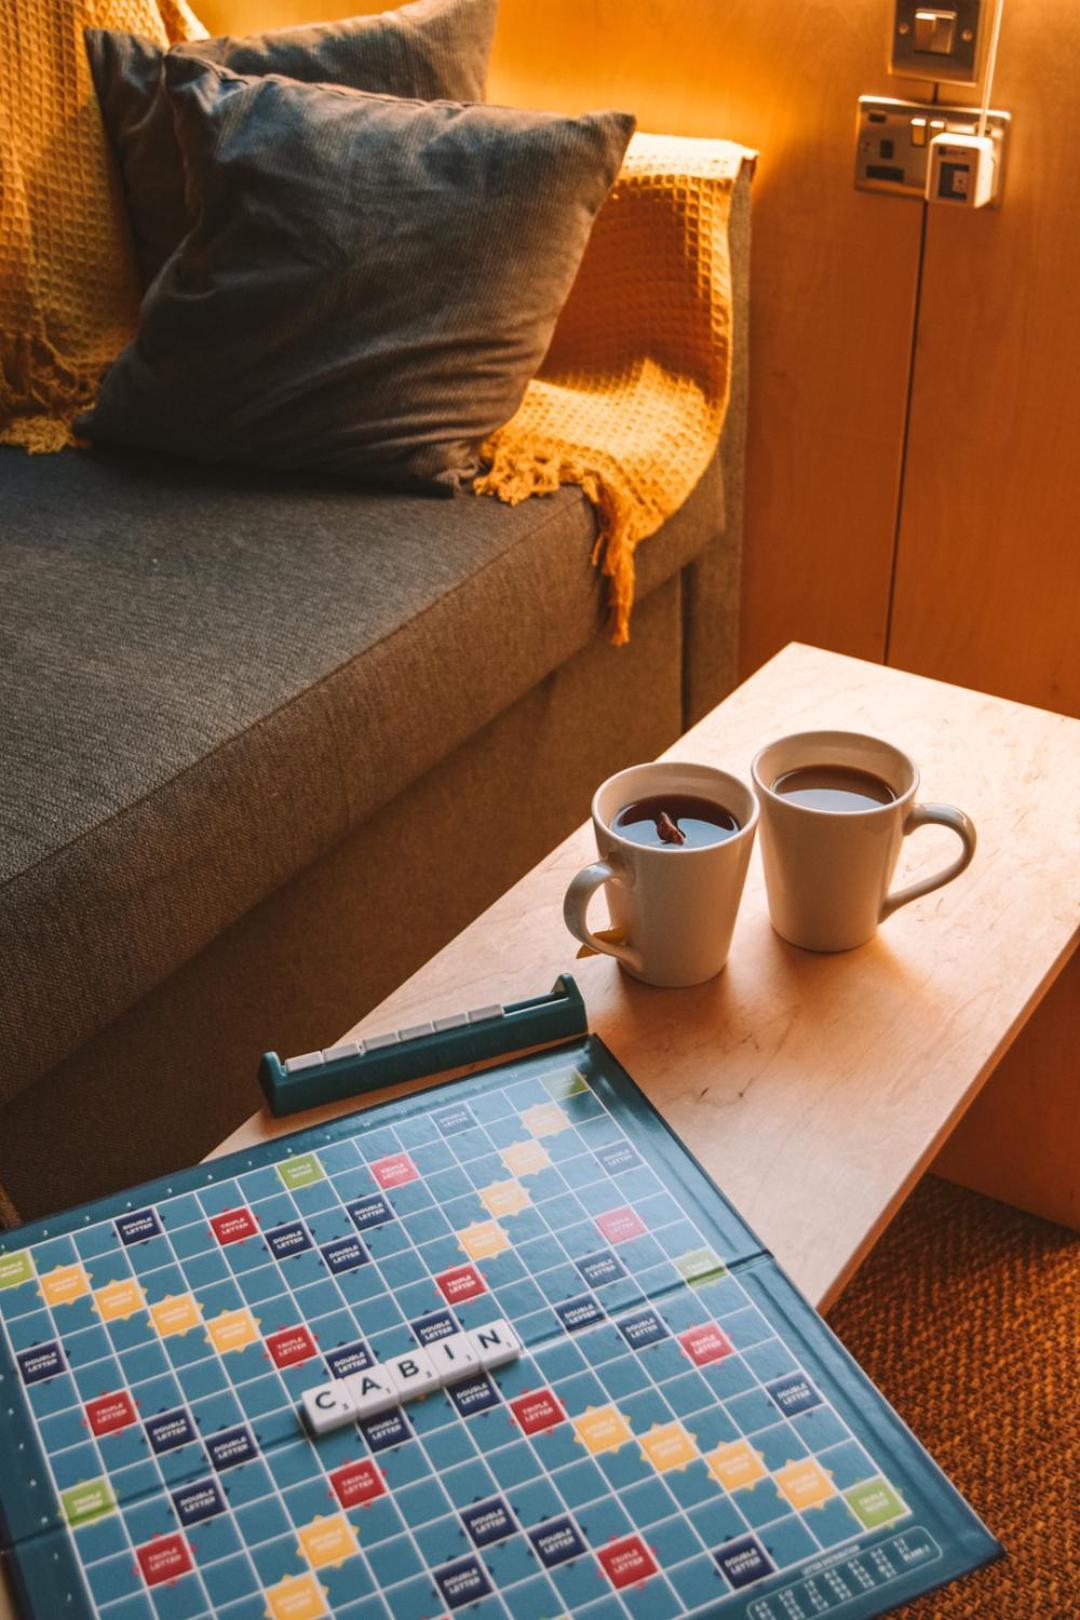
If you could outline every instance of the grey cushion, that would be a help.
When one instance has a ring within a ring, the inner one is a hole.
[[[498,0],[418,0],[395,11],[237,38],[227,37],[189,42],[174,47],[175,52],[191,54],[247,75],[277,73],[307,83],[332,83],[368,91],[428,100],[483,101]],[[164,87],[163,50],[151,40],[119,31],[86,30],[87,49],[102,116],[119,165],[143,287],[148,285],[189,228],[182,159],[173,130],[172,110]]]
[[[586,644],[604,618],[604,588],[590,562],[594,515],[576,489],[510,508],[471,496],[445,501],[259,474],[214,471],[162,457],[122,459],[74,452],[37,458],[0,450],[0,761],[0,1100],[32,1081],[191,957],[229,924],[331,847]],[[722,521],[716,464],[684,507],[639,553],[639,594],[645,595],[714,539]]]
[[[623,113],[564,115],[377,96],[279,78],[241,76],[189,56],[169,54],[165,70],[196,224],[145,295],[137,338],[108,371],[95,410],[78,424],[94,441],[170,450],[205,459],[320,470],[407,487],[455,486],[478,471],[480,443],[513,414],[546,351],[599,209],[616,177],[634,122]]]

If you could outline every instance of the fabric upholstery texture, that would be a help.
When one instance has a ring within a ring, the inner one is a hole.
[[[102,367],[111,361],[133,332],[138,299],[138,282],[121,199],[96,102],[82,34],[86,25],[135,30],[162,46],[203,33],[184,0],[4,0],[0,62],[0,441],[38,450],[56,449],[70,439],[70,418],[90,402]]]
[[[224,928],[320,856],[586,644],[601,616],[600,587],[589,560],[596,529],[588,504],[575,489],[513,509],[487,501],[448,501],[200,466],[163,457],[118,458],[74,452],[37,459],[0,452],[0,662],[5,670],[5,700],[0,709],[0,1099],[29,1084],[207,944]],[[719,471],[716,464],[642,557],[641,591],[646,594],[715,540],[720,524]],[[521,602],[543,602],[543,611],[521,613]]]
[[[514,413],[545,352],[586,245],[592,223],[616,176],[634,124],[630,115],[612,112],[571,117],[449,102],[419,102],[279,78],[245,76],[171,52],[164,65],[195,225],[143,298],[138,336],[106,375],[95,410],[77,423],[94,441],[165,449],[211,461],[227,460],[452,491],[477,471],[480,442]]]
[[[668,745],[680,731],[680,575],[676,574],[642,598],[631,647],[615,650],[595,634],[582,649],[315,861],[217,936],[197,955],[49,1073],[0,1108],[0,1181],[25,1219],[196,1162],[261,1104],[255,1073],[261,1051],[297,1052],[328,1044],[400,983],[582,820],[597,780]],[[44,1119],[64,1121],[62,1129],[42,1130]]]
[[[205,39],[179,49],[244,75],[278,74],[307,83],[325,83],[422,100],[484,101],[497,0],[416,0],[394,11],[328,23],[274,30],[259,35]],[[87,30],[86,43],[102,115],[119,167],[143,288],[147,286],[187,232],[189,220],[184,198],[183,160],[173,129],[172,109],[164,85],[163,53],[159,41],[113,30]]]
[[[475,487],[513,503],[568,482],[580,485],[600,513],[596,556],[611,583],[611,635],[616,644],[626,641],[633,597],[635,548],[680,507],[708,464],[722,429],[731,387],[733,312],[730,214],[738,178],[754,155],[730,142],[640,134],[634,137],[608,207],[602,211],[540,376],[531,383],[517,413],[484,447],[492,466]]]

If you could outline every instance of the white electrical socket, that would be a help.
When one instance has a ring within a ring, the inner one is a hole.
[[[990,135],[939,133],[930,143],[928,160],[926,197],[929,202],[975,209],[990,205],[995,199],[997,187],[997,159],[994,140]]]

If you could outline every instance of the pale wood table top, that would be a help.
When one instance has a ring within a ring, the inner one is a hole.
[[[895,914],[872,943],[844,956],[815,956],[784,943],[769,927],[759,855],[755,851],[728,967],[716,981],[693,990],[661,991],[632,982],[607,958],[578,962],[561,920],[561,897],[572,874],[593,856],[592,832],[582,827],[349,1033],[370,1034],[473,1006],[519,999],[548,990],[559,972],[572,968],[585,995],[591,1024],[690,1146],[810,1299],[822,1306],[835,1297],[1075,949],[1080,911],[1080,722],[793,643],[673,746],[666,757],[709,761],[746,777],[756,748],[787,731],[838,726],[881,734],[910,753],[922,770],[921,799],[958,803],[977,823],[979,846],[973,866],[956,882]],[[899,877],[933,871],[955,852],[951,835],[929,828],[907,839]],[[216,1150],[230,1151],[356,1106],[347,1104],[280,1121],[258,1113]]]

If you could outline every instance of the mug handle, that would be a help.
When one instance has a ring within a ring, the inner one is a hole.
[[[613,882],[631,886],[632,878],[629,872],[609,859],[602,858],[578,872],[572,880],[565,895],[563,911],[565,924],[573,937],[599,954],[609,955],[624,963],[635,972],[642,972],[644,964],[640,953],[632,947],[600,938],[589,929],[587,921],[587,910],[593,894],[604,883]]]
[[[962,873],[972,861],[976,847],[976,830],[972,821],[963,811],[951,805],[917,804],[912,807],[903,828],[905,837],[920,826],[935,824],[945,826],[956,833],[963,845],[961,852],[950,865],[933,875],[908,886],[887,897],[882,904],[879,921],[883,920],[904,905],[943,886]]]

